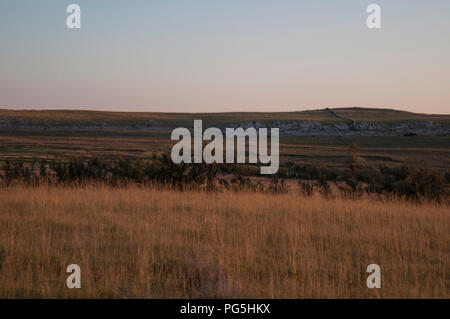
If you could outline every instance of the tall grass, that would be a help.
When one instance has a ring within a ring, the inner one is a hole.
[[[449,206],[430,203],[417,204],[398,200],[383,202],[364,197],[357,200],[325,198],[315,195],[306,198],[294,192],[279,195],[227,191],[219,193],[169,191],[133,186],[118,188],[103,186],[63,187],[47,186],[33,187],[16,186],[0,189],[0,298],[48,297],[53,298],[182,298],[186,297],[201,298],[401,298],[448,297],[449,223]],[[365,268],[371,263],[380,264],[382,271],[382,289],[367,289]],[[73,263],[81,266],[82,289],[66,289],[66,266]]]

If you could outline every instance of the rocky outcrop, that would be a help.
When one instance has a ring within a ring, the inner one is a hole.
[[[250,127],[261,128],[279,128],[281,136],[381,136],[426,135],[450,135],[450,123],[446,122],[436,122],[425,120],[374,123],[366,122],[356,122],[350,119],[346,119],[341,122],[329,123],[319,121],[305,120],[278,120],[259,122],[261,121],[250,121],[238,123],[230,123],[220,127],[225,134],[225,128],[233,128],[242,127],[246,129]],[[72,130],[77,131],[84,130],[135,131],[165,131],[174,129],[177,124],[159,123],[156,121],[149,121],[144,123],[128,124],[127,125],[102,122],[94,124],[67,124],[42,121],[38,123],[32,123],[19,119],[10,120],[0,118],[0,129],[25,129],[48,130]]]
[[[85,124],[81,123],[77,124],[67,124],[54,122],[50,122],[42,121],[38,123],[32,123],[19,119],[14,119],[13,121],[0,118],[0,129],[20,129],[43,130],[110,130],[114,131],[115,130],[127,130],[150,131],[168,130],[172,128],[171,127],[159,125],[156,121],[150,121],[146,123],[142,123],[129,125],[118,124],[114,124],[103,122],[98,123],[94,124]]]
[[[432,122],[430,121],[420,120],[415,121],[396,123],[386,123],[380,124],[361,122],[327,124],[316,121],[272,121],[263,123],[259,122],[232,123],[224,127],[230,127],[235,128],[240,127],[247,128],[251,127],[260,128],[266,127],[271,128],[280,128],[280,135],[289,136],[393,136],[416,135],[450,135],[450,127],[441,123]]]

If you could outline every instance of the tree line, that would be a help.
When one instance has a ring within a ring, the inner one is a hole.
[[[30,162],[5,160],[0,170],[0,186],[5,187],[20,184],[30,186],[47,185],[81,185],[91,183],[98,183],[116,186],[126,186],[130,184],[184,190],[219,191],[224,189],[236,191],[257,191],[278,194],[287,192],[293,188],[288,186],[288,181],[296,180],[297,190],[308,197],[317,192],[328,198],[335,195],[357,198],[365,194],[372,194],[388,197],[401,197],[417,201],[424,199],[440,202],[449,200],[450,172],[440,172],[423,168],[404,166],[390,167],[383,165],[376,167],[365,167],[361,165],[358,154],[358,145],[352,145],[349,150],[348,167],[342,169],[303,164],[288,163],[285,169],[270,178],[252,178],[259,173],[258,167],[241,164],[174,164],[167,153],[156,154],[149,160],[130,160],[119,157],[108,161],[97,158],[76,158],[69,160],[45,160]]]

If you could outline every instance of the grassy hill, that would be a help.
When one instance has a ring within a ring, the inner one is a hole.
[[[166,113],[144,112],[117,112],[95,111],[61,110],[12,110],[0,109],[0,123],[7,123],[20,125],[77,126],[92,126],[101,125],[110,126],[147,125],[151,124],[170,127],[181,126],[191,126],[194,119],[202,119],[206,125],[215,126],[220,126],[232,123],[238,123],[250,121],[260,121],[260,122],[277,120],[284,121],[318,121],[324,123],[337,123],[343,121],[326,109],[294,112],[276,112],[270,113],[248,112],[210,113]],[[420,114],[389,109],[381,109],[359,108],[338,108],[333,110],[343,117],[350,118],[358,122],[388,123],[417,120],[425,120],[446,123],[450,123],[450,115]]]
[[[125,112],[73,111],[64,110],[50,111],[24,111],[0,110],[0,164],[6,160],[25,160],[31,162],[35,160],[81,157],[97,157],[107,159],[119,156],[132,159],[147,159],[157,152],[169,152],[173,142],[170,139],[171,127],[181,126],[192,127],[194,119],[202,119],[205,125],[218,126],[249,121],[297,120],[302,121],[312,120],[324,123],[341,123],[345,122],[326,109],[312,111],[267,113],[147,113]],[[281,165],[285,166],[289,163],[318,165],[329,167],[346,167],[349,146],[355,143],[360,145],[361,156],[367,166],[390,165],[409,165],[447,170],[450,166],[450,140],[448,135],[433,135],[405,136],[281,136],[280,145]],[[345,118],[350,118],[357,122],[392,123],[424,120],[438,122],[448,127],[450,123],[450,115],[431,115],[384,109],[340,108],[333,111]],[[155,130],[146,130],[132,129],[136,125],[147,125],[156,126]],[[111,129],[94,129],[99,125]],[[129,126],[122,130],[120,126]]]

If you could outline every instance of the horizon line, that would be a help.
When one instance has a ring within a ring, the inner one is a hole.
[[[333,110],[356,109],[367,110],[394,111],[414,114],[433,115],[439,115],[450,116],[450,113],[431,113],[417,112],[401,109],[385,107],[356,106],[355,106],[342,106],[338,107],[323,107],[315,109],[308,109],[285,111],[241,111],[237,110],[225,111],[192,112],[184,112],[144,111],[131,110],[131,111],[112,109],[92,108],[87,107],[63,108],[16,108],[14,109],[6,107],[0,107],[0,111],[35,111],[40,112],[63,111],[74,112],[78,111],[83,112],[93,112],[116,113],[148,113],[171,114],[219,114],[242,113],[258,113],[262,114],[273,113],[297,113],[304,112],[323,111],[329,109]]]

